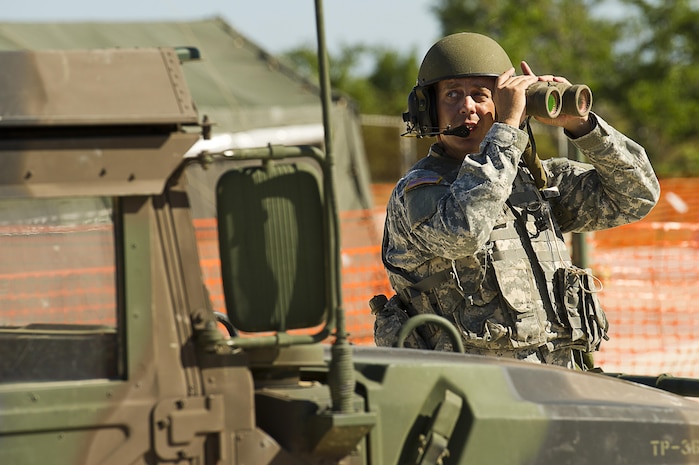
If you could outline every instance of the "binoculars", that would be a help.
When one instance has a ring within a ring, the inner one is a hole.
[[[585,116],[591,110],[592,104],[592,93],[588,86],[584,85],[570,85],[558,82],[537,82],[526,89],[526,111],[528,115],[549,118],[555,118],[561,113],[576,116]]]

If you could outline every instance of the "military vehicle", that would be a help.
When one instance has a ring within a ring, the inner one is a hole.
[[[699,463],[699,404],[690,398],[699,392],[697,380],[595,373],[454,353],[353,346],[347,342],[340,296],[337,217],[333,189],[331,148],[273,146],[216,153],[191,149],[213,129],[196,111],[182,73],[182,62],[197,55],[194,49],[141,48],[129,49],[0,52],[0,241],[2,276],[0,299],[0,459],[1,465],[268,464],[662,464]],[[200,247],[216,247],[226,312],[215,312],[200,263]],[[207,231],[199,228],[191,206],[195,201],[213,204],[216,215]],[[319,41],[324,109],[330,98],[320,20]]]

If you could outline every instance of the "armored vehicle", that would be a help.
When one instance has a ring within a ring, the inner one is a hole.
[[[197,113],[182,73],[182,60],[196,55],[196,50],[164,48],[0,52],[0,268],[0,463],[16,465],[255,464],[664,464],[699,463],[699,405],[689,397],[698,391],[696,380],[608,375],[453,353],[352,346],[347,342],[340,296],[337,219],[329,148],[271,146],[213,154],[195,147],[212,129]],[[205,277],[200,260],[203,246],[217,249],[216,278]],[[223,287],[225,312],[215,312],[210,293],[212,279]],[[209,203],[217,213],[211,218],[197,218],[191,205]],[[323,96],[328,101],[327,68],[321,53]]]

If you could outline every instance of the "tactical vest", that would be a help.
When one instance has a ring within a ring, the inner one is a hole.
[[[556,190],[538,190],[529,172],[520,166],[508,199],[486,244],[476,255],[452,261],[438,257],[421,266],[416,272],[427,278],[417,283],[408,284],[397,293],[411,313],[436,313],[449,319],[461,332],[466,350],[483,353],[522,350],[546,345],[549,350],[568,348],[590,351],[597,349],[601,338],[606,337],[607,322],[594,293],[592,276],[588,273],[573,266],[562,234],[552,214],[550,202],[541,195],[557,194]],[[442,331],[436,327],[428,327],[422,335],[434,349],[449,350]]]

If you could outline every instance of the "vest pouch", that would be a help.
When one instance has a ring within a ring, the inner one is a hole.
[[[406,287],[398,294],[401,303],[409,316],[421,314],[435,314],[444,317],[458,328],[451,314],[446,314],[442,313],[433,291],[422,292],[411,287]],[[441,351],[453,351],[453,347],[449,335],[437,324],[428,323],[418,327],[411,335],[418,333],[422,343],[429,349]]]
[[[564,326],[571,330],[571,338],[572,342],[584,342],[586,339],[586,332],[584,331],[580,312],[581,304],[581,287],[580,270],[568,268],[558,268],[554,274],[554,291],[558,306],[559,312],[559,316]]]
[[[576,267],[569,267],[556,270],[554,277],[554,289],[560,311],[559,316],[564,320],[564,325],[570,329],[572,342],[582,344],[584,351],[589,352],[598,350],[602,339],[608,340],[607,332],[608,328],[608,321],[597,296],[597,290],[595,286],[594,278],[590,272]]]
[[[588,270],[581,275],[581,290],[580,294],[582,303],[580,307],[584,313],[583,323],[587,334],[588,341],[588,352],[594,351],[598,350],[602,340],[609,340],[608,334],[609,324],[605,313],[602,308],[597,295],[598,290],[593,276],[589,270]]]
[[[458,312],[456,316],[462,330],[466,337],[465,346],[478,349],[489,350],[510,350],[517,345],[512,345],[511,335],[511,331],[497,320],[497,318],[483,320],[481,326],[477,332],[471,331],[467,329],[467,325],[473,326],[473,322],[466,319],[466,312]]]
[[[374,335],[374,339],[376,346],[383,347],[395,347],[398,340],[398,334],[401,328],[408,320],[409,316],[401,301],[396,294],[388,300],[382,308],[375,312]],[[418,333],[414,330],[406,339],[403,347],[419,349],[428,349],[427,345]]]
[[[514,322],[514,333],[512,337],[512,342],[515,348],[539,345],[546,342],[546,333],[541,323],[535,307],[535,302],[539,301],[538,292],[534,287],[534,277],[530,265],[523,259],[515,260],[493,260],[492,265],[496,275],[501,294]]]

